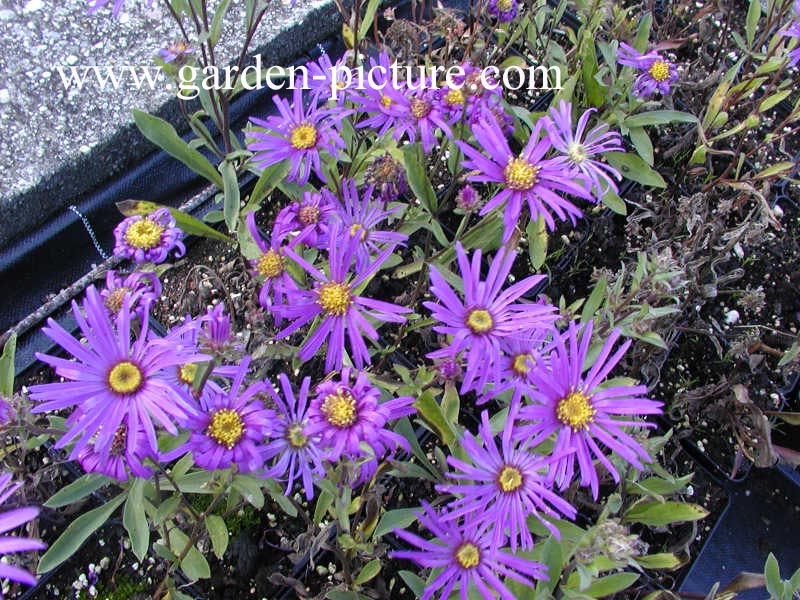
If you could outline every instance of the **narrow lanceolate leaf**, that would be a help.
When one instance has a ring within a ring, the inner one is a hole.
[[[660,174],[649,167],[642,158],[635,154],[620,152],[609,152],[604,154],[605,159],[626,178],[641,184],[653,187],[666,188],[666,183]]]
[[[214,553],[218,558],[222,558],[227,548],[229,540],[229,534],[224,519],[218,515],[206,515],[205,523],[212,545]]]
[[[147,480],[135,478],[128,491],[128,497],[123,510],[123,524],[129,536],[133,552],[140,561],[144,558],[149,548],[150,532],[149,525],[144,507],[144,487]]]
[[[438,209],[438,201],[431,183],[426,173],[424,165],[420,163],[417,157],[418,144],[409,144],[404,149],[403,153],[404,165],[406,170],[407,180],[410,188],[425,209],[432,214]]]
[[[636,561],[640,566],[651,569],[658,569],[671,570],[680,567],[684,562],[678,556],[673,553],[658,553],[654,554],[636,557]]]
[[[354,585],[362,585],[372,580],[376,576],[377,576],[381,569],[381,563],[380,559],[376,558],[367,563],[361,570],[354,581]]]
[[[662,526],[677,522],[692,521],[703,519],[710,513],[699,505],[674,501],[661,502],[645,502],[634,505],[624,515],[624,520],[630,522],[636,522],[652,526]]]
[[[545,221],[540,214],[536,220],[531,220],[526,228],[526,233],[528,237],[529,247],[529,256],[533,269],[537,271],[543,266],[546,260],[547,256],[548,234]]]
[[[240,197],[239,184],[235,166],[232,162],[226,160],[220,164],[220,170],[223,180],[223,188],[224,192],[223,209],[224,218],[229,231],[234,232],[237,230],[240,207]]]
[[[452,446],[456,438],[456,436],[451,423],[449,423],[441,407],[436,401],[430,391],[424,391],[414,403],[414,407],[417,409],[419,416],[423,418],[426,423],[431,426],[440,438],[448,447]]]
[[[587,596],[597,598],[601,598],[626,589],[632,585],[640,576],[634,573],[616,573],[598,579],[590,584],[586,589],[581,592]]]
[[[698,123],[697,117],[689,113],[675,110],[657,110],[637,114],[624,119],[623,124],[629,128],[633,128],[647,126],[661,125],[675,122]]]
[[[194,544],[189,546],[189,538],[184,532],[174,527],[169,533],[170,551],[176,556],[180,556],[182,553],[186,553],[180,564],[181,569],[189,580],[194,581],[210,577],[210,567],[206,559]]]
[[[58,491],[44,503],[44,506],[50,508],[57,508],[72,504],[88,496],[95,491],[113,480],[107,476],[96,473],[90,473],[82,476]]]
[[[90,536],[103,525],[126,498],[128,493],[123,493],[106,503],[85,513],[73,521],[42,557],[37,568],[37,573],[41,574],[50,571],[71,557],[82,545],[86,540]]]
[[[193,149],[178,135],[173,126],[164,120],[139,110],[134,110],[134,120],[141,133],[151,142],[221,189],[223,188],[223,181],[221,176],[206,157],[198,151]]]
[[[758,23],[761,15],[761,0],[750,0],[745,25],[745,30],[748,47],[752,47],[754,41]]]
[[[15,332],[8,338],[3,349],[2,355],[0,355],[0,397],[9,398],[13,395],[13,386],[15,370],[15,359],[16,345],[17,337]]]
[[[402,508],[388,511],[382,516],[379,523],[374,532],[374,536],[378,538],[388,533],[392,532],[395,528],[404,529],[416,521],[417,517],[414,513],[420,509],[410,508]]]

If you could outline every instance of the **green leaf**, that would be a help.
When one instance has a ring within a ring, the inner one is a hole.
[[[365,39],[373,25],[376,14],[382,0],[369,0],[366,10],[358,30],[358,39],[361,40]]]
[[[0,357],[0,397],[10,399],[13,395],[13,386],[15,374],[15,358],[17,337],[16,333],[12,333],[5,343],[2,354]]]
[[[624,200],[623,200],[612,190],[608,188],[603,195],[601,203],[611,210],[616,214],[624,216],[627,215],[627,206]]]
[[[770,109],[779,103],[792,93],[793,90],[784,90],[769,96],[760,102],[758,109],[758,112],[764,112]]]
[[[670,110],[655,110],[641,113],[625,118],[622,124],[629,128],[658,125],[676,122],[699,123],[697,117],[689,113],[680,111]]]
[[[220,174],[206,158],[199,152],[191,148],[177,133],[172,125],[162,119],[139,110],[134,110],[134,120],[141,133],[150,141],[160,148],[221,189],[224,187],[223,180]]]
[[[610,152],[603,154],[607,161],[625,177],[640,184],[652,187],[666,188],[666,183],[660,175],[646,164],[642,158],[635,154],[620,152]]]
[[[195,235],[228,243],[234,243],[233,239],[207,225],[198,219],[175,208],[169,207],[170,212],[174,218],[178,227],[187,234],[191,235]]]
[[[547,591],[551,595],[558,584],[562,569],[563,555],[560,542],[552,535],[548,535],[541,547],[541,554],[537,559],[547,567],[547,571],[548,579],[537,582],[536,588],[537,592]]]
[[[71,504],[88,496],[95,491],[112,481],[108,476],[96,473],[90,473],[82,476],[73,482],[62,488],[46,501],[43,505],[49,508],[57,508]]]
[[[134,554],[141,561],[146,555],[149,547],[150,535],[150,529],[144,507],[144,487],[147,481],[136,477],[128,490],[128,496],[123,511],[123,524],[129,536]]]
[[[633,41],[632,46],[641,53],[645,53],[646,51],[653,19],[651,12],[646,12],[640,19],[636,35]]]
[[[398,573],[408,587],[417,598],[421,597],[425,592],[427,586],[425,581],[417,575],[407,570],[400,570]]]
[[[226,160],[218,165],[223,178],[224,199],[223,204],[223,212],[226,224],[229,231],[234,232],[237,230],[240,207],[240,193],[238,179],[235,166],[231,161]]]
[[[781,581],[779,564],[774,554],[770,552],[765,562],[764,574],[766,581],[766,588],[771,598],[776,599],[781,598],[782,585]]]
[[[529,251],[529,256],[533,269],[537,271],[544,265],[547,257],[548,233],[543,216],[539,215],[536,220],[530,220],[526,228],[526,233],[528,237]]]
[[[594,318],[595,314],[600,307],[605,297],[607,286],[607,281],[605,277],[601,277],[597,282],[591,294],[584,305],[581,315],[580,321],[583,323],[587,323]]]
[[[403,158],[408,184],[412,192],[419,200],[421,204],[429,213],[434,214],[438,207],[438,201],[431,183],[426,172],[424,165],[419,162],[417,155],[420,144],[408,144],[403,151]]]
[[[263,508],[265,500],[261,487],[261,482],[251,476],[239,474],[234,477],[231,486],[241,494],[244,500],[258,509]]]
[[[649,136],[643,127],[633,127],[629,129],[628,134],[638,154],[649,166],[653,167],[654,156],[652,143]]]
[[[780,162],[764,169],[755,175],[754,178],[761,179],[784,173],[792,170],[796,168],[797,164],[793,162]]]
[[[263,169],[251,193],[246,206],[245,213],[257,209],[260,205],[263,199],[270,195],[274,190],[287,176],[291,168],[291,163],[287,160],[282,161]]]
[[[633,585],[640,576],[634,573],[627,573],[626,572],[613,574],[597,579],[585,589],[581,591],[584,595],[599,598],[613,594],[626,589]]]
[[[703,519],[709,514],[707,510],[700,506],[695,504],[672,501],[662,503],[656,502],[642,502],[631,507],[624,515],[623,520],[630,522],[636,522],[652,526],[662,526],[677,522],[692,521]]]
[[[229,539],[229,535],[227,527],[223,518],[218,515],[210,514],[205,517],[205,525],[209,535],[214,553],[221,560],[228,546]]]
[[[672,570],[682,565],[684,561],[681,560],[678,556],[673,553],[658,553],[637,557],[635,560],[640,566],[651,569],[659,569]]]
[[[86,540],[90,536],[105,523],[125,499],[128,494],[124,492],[106,503],[83,514],[72,522],[67,528],[42,556],[36,572],[40,574],[50,571],[71,557],[82,545]]]
[[[600,107],[605,103],[607,87],[600,84],[595,78],[599,69],[595,49],[595,41],[587,32],[583,39],[583,59],[581,63],[581,71],[587,102],[589,106]]]
[[[293,518],[297,516],[297,508],[284,494],[282,489],[275,480],[271,478],[264,480],[265,486],[270,496],[281,508],[287,515]]]
[[[691,481],[693,474],[690,474],[677,478],[672,481],[659,477],[650,477],[638,482],[631,482],[631,491],[635,493],[640,493],[650,495],[665,495],[674,493],[682,490]]]
[[[404,529],[417,520],[415,513],[420,508],[401,508],[387,511],[381,518],[375,530],[373,535],[377,538],[392,532],[394,528]]]
[[[452,447],[456,439],[456,435],[451,423],[447,419],[440,405],[438,404],[430,391],[426,389],[413,404],[417,410],[418,414],[427,424],[431,426],[440,438],[448,447]]]
[[[210,567],[207,561],[201,552],[197,549],[195,545],[191,545],[179,566],[190,581],[195,581],[201,579],[209,578],[211,574]],[[190,542],[189,538],[184,532],[174,527],[169,533],[169,540],[170,550],[177,556],[184,552]]]
[[[381,569],[381,560],[377,558],[367,563],[359,572],[354,581],[354,585],[362,585],[368,582],[378,575]]]
[[[745,25],[745,29],[747,44],[750,49],[753,44],[757,27],[761,14],[761,0],[750,0]]]
[[[225,15],[226,15],[231,2],[231,0],[223,0],[216,8],[209,30],[209,41],[211,46],[215,46],[219,40]]]

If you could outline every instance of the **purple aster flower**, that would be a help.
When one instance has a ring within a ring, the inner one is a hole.
[[[450,381],[454,382],[462,377],[463,371],[461,363],[458,357],[446,357],[437,361],[436,366],[437,373],[440,380],[446,382]]]
[[[484,391],[483,395],[478,398],[476,404],[480,405],[510,390],[512,394],[510,403],[512,407],[518,406],[521,401],[523,395],[527,395],[530,389],[531,381],[530,376],[532,371],[535,367],[544,363],[546,359],[541,353],[549,332],[545,329],[538,329],[524,336],[504,338],[501,343],[502,356],[500,360],[499,378],[494,381],[491,389]]]
[[[384,155],[377,158],[368,166],[365,175],[365,181],[370,185],[374,186],[379,198],[384,204],[398,200],[399,197],[405,194],[409,191],[404,167],[387,152]]]
[[[505,544],[507,530],[511,549],[515,553],[518,545],[525,550],[533,550],[534,541],[527,524],[527,516],[534,515],[560,540],[558,530],[541,515],[574,519],[577,510],[553,491],[546,475],[547,467],[561,457],[555,455],[543,457],[517,445],[511,440],[515,415],[512,409],[502,435],[501,446],[497,448],[487,412],[483,411],[477,437],[483,441],[483,447],[469,432],[462,437],[461,444],[469,460],[469,464],[450,455],[447,459],[448,464],[457,471],[446,476],[460,482],[436,486],[437,491],[461,496],[449,503],[450,511],[442,517],[449,520],[474,514],[473,524],[493,524],[492,547],[497,548]]]
[[[330,112],[318,108],[312,103],[307,110],[303,109],[302,89],[297,86],[294,90],[292,105],[276,94],[273,100],[281,116],[270,116],[265,120],[250,118],[253,124],[266,130],[250,130],[249,135],[252,139],[248,145],[248,149],[254,152],[253,162],[262,168],[275,164],[288,159],[292,165],[287,181],[293,181],[302,186],[308,182],[311,168],[322,182],[326,180],[321,165],[321,151],[327,151],[334,159],[345,145],[336,128],[339,117],[333,118]]]
[[[31,386],[30,399],[42,403],[32,409],[33,414],[76,407],[66,421],[69,430],[55,445],[61,449],[79,436],[71,455],[73,459],[91,441],[98,452],[107,453],[121,424],[125,422],[128,428],[127,449],[132,454],[139,448],[138,432],[143,430],[150,448],[157,449],[154,420],[175,436],[178,432],[172,420],[181,420],[197,409],[164,378],[172,366],[207,360],[205,356],[195,354],[194,348],[184,348],[157,338],[149,332],[147,320],[143,320],[138,337],[131,342],[131,316],[127,298],[116,318],[112,321],[96,287],[89,286],[83,303],[84,315],[77,304],[73,301],[73,314],[87,343],[82,344],[51,318],[42,331],[74,357],[76,361],[38,353],[37,358],[55,369],[56,374],[69,381]]]
[[[36,507],[21,507],[0,514],[0,533],[5,533],[24,525],[38,516],[40,510]],[[33,539],[5,535],[0,537],[0,555],[5,557],[13,553],[43,550],[47,547],[43,542]],[[0,579],[6,579],[29,585],[36,585],[36,577],[22,568],[0,561]],[[11,473],[2,473],[0,477],[0,505],[4,504],[9,498],[22,485],[20,481],[9,486],[12,477]],[[0,598],[3,593],[0,589]]]
[[[653,52],[642,54],[625,42],[621,42],[618,51],[618,64],[631,67],[644,72],[637,77],[633,87],[633,93],[639,97],[648,97],[657,91],[663,94],[669,94],[671,84],[680,79],[677,70],[673,64],[663,59],[660,54]]]
[[[378,254],[386,247],[393,248],[406,242],[408,235],[397,232],[382,230],[378,226],[401,210],[399,205],[386,210],[372,199],[373,187],[369,185],[360,197],[354,180],[342,179],[342,203],[331,191],[323,190],[323,194],[335,210],[334,214],[341,224],[340,235],[357,239],[359,243],[355,255],[357,272],[366,269],[374,255]]]
[[[277,215],[273,226],[271,240],[271,248],[288,240],[291,246],[301,243],[311,247],[324,248],[328,246],[328,232],[331,216],[335,210],[321,193],[314,192],[304,192],[300,201],[291,203],[282,209]]]
[[[518,4],[517,0],[489,0],[487,11],[494,16],[501,22],[510,22],[516,17],[518,9]]]
[[[367,456],[361,446],[364,442],[373,449],[374,459],[362,464],[359,481],[366,481],[377,471],[377,462],[399,446],[410,453],[410,447],[404,437],[385,427],[388,422],[414,413],[413,398],[408,396],[396,398],[383,403],[379,403],[380,391],[370,383],[365,373],[359,371],[351,384],[352,369],[344,368],[338,381],[331,379],[319,384],[308,411],[308,435],[320,435],[320,445],[325,451],[325,458],[331,462],[336,462],[343,456],[354,460]]]
[[[296,292],[298,288],[297,284],[286,269],[286,257],[278,237],[273,235],[269,245],[262,239],[255,222],[255,212],[250,212],[245,219],[250,233],[262,254],[260,258],[250,261],[255,268],[254,274],[263,277],[263,284],[259,293],[259,303],[265,309],[271,311],[274,296],[276,304],[284,304],[292,294]],[[280,325],[280,317],[275,315],[275,324]]]
[[[149,306],[161,296],[162,287],[157,275],[153,272],[145,272],[135,271],[127,275],[110,269],[106,275],[106,286],[100,293],[104,304],[109,311],[112,317],[117,315],[122,308],[124,297],[129,296],[129,304],[131,311],[136,313],[142,319],[146,320]]]
[[[535,580],[547,580],[546,567],[540,563],[502,551],[494,545],[492,532],[486,524],[478,526],[472,517],[462,521],[447,519],[447,515],[438,515],[427,502],[422,501],[422,510],[415,513],[421,524],[436,536],[433,540],[426,540],[412,533],[398,529],[394,530],[395,535],[418,549],[395,551],[390,553],[391,558],[408,559],[423,567],[442,570],[426,588],[419,600],[428,600],[439,590],[438,599],[447,600],[458,584],[460,600],[467,600],[470,589],[474,587],[486,599],[499,597],[503,600],[516,600],[516,596],[504,584],[500,577],[505,577],[519,582],[531,589],[535,587]]]
[[[391,97],[403,112],[406,117],[396,120],[394,130],[394,139],[399,140],[403,134],[407,135],[410,142],[414,143],[418,138],[421,142],[424,152],[429,153],[437,144],[436,131],[440,130],[448,137],[453,137],[452,132],[448,124],[448,117],[437,100],[437,94],[431,87],[427,77],[418,82],[406,93],[394,92]]]
[[[91,14],[108,4],[111,0],[88,0],[88,13]],[[126,0],[114,0],[112,11],[114,17],[118,16]],[[149,9],[153,4],[153,0],[147,0],[147,5]]]
[[[574,134],[572,127],[571,104],[561,100],[557,108],[551,107],[549,117],[545,117],[545,126],[553,147],[564,155],[564,161],[576,172],[585,176],[597,201],[601,200],[604,193],[608,188],[618,193],[616,182],[621,179],[620,173],[607,163],[591,158],[612,151],[623,151],[619,134],[609,130],[608,124],[603,123],[586,132],[589,116],[597,110],[592,108],[585,111],[579,119]]]
[[[226,312],[225,302],[219,302],[219,303],[207,309],[207,313],[199,318],[201,328],[198,340],[202,349],[210,354],[219,356],[230,350],[241,350],[241,345],[236,345],[232,343],[234,338],[231,326],[231,317]]]
[[[360,110],[367,113],[368,117],[358,122],[357,128],[370,127],[377,130],[379,136],[383,135],[409,116],[407,104],[405,100],[405,84],[393,75],[392,62],[387,52],[381,52],[377,58],[372,57],[369,61],[367,85],[358,89]]]
[[[308,88],[315,101],[326,102],[330,99],[334,100],[340,108],[350,95],[349,90],[353,77],[352,71],[347,65],[347,55],[343,55],[334,65],[327,53],[323,53],[317,60],[307,63],[308,75]],[[353,111],[347,110],[344,114],[349,114]]]
[[[780,32],[783,35],[788,37],[800,39],[800,21],[793,21],[788,27]],[[790,67],[800,64],[800,42],[788,54]],[[800,7],[796,1],[794,7],[796,13],[798,14],[798,18],[800,18]]]
[[[269,441],[262,449],[262,455],[265,463],[277,456],[276,463],[265,472],[265,476],[286,480],[287,484],[285,495],[290,495],[296,480],[301,479],[307,501],[311,501],[314,496],[314,479],[325,479],[326,474],[321,451],[320,436],[310,433],[308,416],[308,395],[311,381],[308,376],[303,379],[299,392],[295,396],[288,378],[283,372],[278,377],[283,394],[283,398],[270,386],[268,390],[278,412],[278,416],[273,425]]]
[[[15,418],[16,413],[14,409],[12,408],[10,400],[0,396],[0,426],[2,426],[12,422]]]
[[[114,231],[115,241],[114,256],[131,259],[138,263],[147,262],[160,263],[165,261],[171,251],[175,251],[175,257],[181,257],[185,252],[185,247],[182,241],[183,231],[177,227],[175,219],[167,208],[161,208],[145,216],[137,215],[126,218],[118,224]]]
[[[455,293],[436,267],[430,266],[431,292],[441,303],[427,301],[423,304],[441,324],[433,327],[436,332],[452,336],[450,346],[428,354],[429,358],[452,357],[463,351],[467,365],[461,389],[462,393],[475,388],[480,392],[489,381],[499,381],[500,375],[501,343],[505,338],[527,336],[540,329],[549,327],[556,320],[555,307],[537,303],[515,303],[526,291],[545,278],[540,275],[530,276],[502,291],[516,255],[514,251],[499,251],[491,262],[486,280],[482,281],[480,277],[482,254],[480,248],[474,252],[471,265],[462,244],[456,243],[456,252],[464,289],[463,302]]]
[[[157,454],[148,446],[145,434],[141,428],[137,438],[136,446],[132,451],[128,449],[127,440],[127,425],[121,424],[117,430],[110,447],[104,452],[98,452],[90,441],[78,454],[77,459],[83,469],[87,473],[100,473],[121,481],[127,481],[130,475],[141,478],[149,478],[153,475],[153,470],[143,465],[143,461],[148,458],[158,462]]]
[[[570,484],[577,461],[581,475],[581,485],[590,486],[595,499],[598,495],[600,482],[592,460],[598,459],[618,483],[619,477],[617,470],[601,448],[600,444],[615,452],[637,469],[643,469],[643,463],[652,461],[647,453],[638,442],[624,431],[624,427],[652,427],[652,424],[630,419],[630,416],[660,414],[662,403],[645,398],[646,386],[620,386],[600,387],[603,381],[622,358],[631,342],[627,341],[611,356],[612,349],[620,336],[619,330],[615,330],[607,339],[584,377],[582,372],[590,346],[592,335],[592,322],[582,328],[573,322],[564,334],[555,334],[547,368],[536,368],[530,373],[534,389],[529,393],[533,404],[522,407],[519,414],[518,438],[527,440],[529,446],[534,447],[556,433],[556,439],[553,453],[559,455],[572,448],[576,453],[560,457],[549,475],[562,490]]]
[[[498,124],[497,126],[504,136],[511,137],[515,130],[514,121],[514,117],[506,112],[502,105],[498,102],[482,102],[476,104],[468,115],[470,127],[474,129],[477,124],[494,121]]]
[[[173,64],[178,67],[186,64],[189,56],[195,53],[195,49],[189,46],[186,41],[180,40],[169,44],[169,45],[164,48],[160,49],[158,53],[160,58],[166,63]]]
[[[477,170],[479,174],[468,176],[469,181],[497,183],[502,187],[487,203],[479,213],[483,215],[504,204],[505,242],[511,237],[518,224],[523,202],[527,202],[532,220],[542,215],[550,230],[555,229],[555,222],[550,213],[551,209],[560,220],[570,219],[573,225],[582,212],[568,200],[560,196],[557,192],[575,195],[587,199],[593,199],[592,195],[581,182],[575,182],[571,172],[559,159],[545,159],[544,155],[552,148],[548,135],[540,138],[544,125],[542,120],[537,121],[528,141],[519,155],[513,154],[506,139],[502,134],[496,120],[488,119],[474,125],[472,130],[479,147],[490,153],[490,158],[485,157],[480,151],[461,141],[456,142],[468,158],[463,161],[464,168]]]
[[[287,255],[309,273],[316,282],[313,289],[297,291],[290,303],[273,306],[276,314],[294,321],[277,334],[278,338],[287,337],[308,323],[318,319],[316,327],[306,339],[297,356],[305,362],[316,354],[327,338],[328,344],[325,366],[326,371],[340,370],[345,352],[345,333],[348,338],[354,364],[359,368],[372,362],[362,335],[374,340],[378,339],[377,331],[366,317],[382,322],[403,323],[406,319],[401,315],[412,311],[408,308],[354,294],[354,290],[372,278],[391,253],[391,248],[386,249],[370,264],[356,276],[350,275],[350,268],[360,243],[358,238],[340,235],[338,223],[333,225],[331,232],[328,256],[329,274],[325,274],[290,249],[286,250]]]
[[[263,442],[273,429],[276,415],[274,410],[265,408],[259,394],[269,393],[270,386],[262,382],[253,383],[245,390],[241,392],[249,365],[249,357],[245,357],[236,369],[229,392],[219,389],[208,397],[206,407],[201,413],[193,414],[188,418],[186,426],[192,433],[185,444],[163,455],[165,460],[172,460],[188,451],[192,452],[194,461],[199,467],[211,470],[226,469],[235,464],[240,472],[250,472],[262,469],[264,462],[262,456]]]

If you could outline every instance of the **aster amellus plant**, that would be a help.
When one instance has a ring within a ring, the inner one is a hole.
[[[209,597],[279,597],[275,584],[290,582],[303,597],[441,599],[594,598],[601,590],[619,594],[652,564],[678,567],[681,559],[665,551],[647,564],[643,513],[654,504],[660,520],[679,500],[681,481],[654,464],[669,435],[647,440],[663,405],[626,372],[647,356],[646,343],[663,340],[651,325],[672,312],[674,275],[645,252],[632,270],[625,243],[599,267],[584,246],[596,240],[603,202],[624,217],[622,177],[660,184],[649,123],[696,122],[670,105],[648,114],[672,89],[679,69],[653,50],[642,55],[603,28],[630,35],[635,8],[600,12],[573,32],[552,18],[561,9],[514,0],[469,2],[469,15],[437,8],[434,23],[402,19],[381,1],[342,3],[344,48],[319,46],[320,56],[297,71],[296,86],[279,91],[241,131],[232,131],[231,102],[253,81],[239,78],[231,88],[202,90],[196,103],[178,97],[195,138],[185,142],[157,117],[135,113],[141,131],[208,181],[207,197],[219,207],[201,219],[142,200],[121,208],[127,217],[114,230],[115,247],[102,290],[90,285],[71,305],[75,327],[50,319],[42,330],[55,347],[36,356],[46,368],[34,384],[13,386],[13,348],[0,357],[0,429],[8,444],[2,458],[19,472],[34,448],[84,474],[42,504],[54,511],[71,503],[90,513],[51,538],[38,570],[54,569],[109,519],[125,528],[115,575],[133,554],[148,598],[186,599],[190,582]],[[218,67],[220,37],[238,29],[225,23],[226,10],[243,12],[245,38],[237,66],[250,65],[249,44],[269,2],[164,2],[180,33],[161,41],[158,64],[169,78],[181,69]],[[526,62],[515,50],[574,68],[554,103],[536,87],[509,89],[506,76]],[[795,63],[795,19],[787,25],[788,4],[768,46]],[[604,231],[650,227],[658,210],[681,215],[643,194],[636,220]],[[4,533],[29,522],[36,536],[36,508],[4,513]],[[676,40],[655,40],[644,17],[636,30],[636,47],[673,48]],[[3,554],[43,549],[39,541],[3,537]],[[305,555],[323,577],[303,581],[295,558]],[[28,584],[35,578],[4,561],[0,576]],[[92,12],[109,4],[117,14],[124,0],[89,0]],[[592,555],[625,537],[626,553]],[[0,477],[0,502],[16,491],[7,475]],[[270,567],[251,578],[242,567],[249,562]],[[271,84],[295,79],[283,68]],[[194,235],[208,238],[208,246],[192,247]],[[702,133],[709,146],[716,134],[709,125]],[[322,565],[317,550],[330,551]]]

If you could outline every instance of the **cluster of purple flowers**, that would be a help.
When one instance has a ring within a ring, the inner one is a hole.
[[[793,6],[794,18],[790,23],[787,28],[781,31],[782,35],[800,40],[800,0],[795,0]],[[789,62],[790,66],[797,66],[800,62],[800,43],[796,43],[793,49],[788,52]]]
[[[594,498],[598,498],[600,483],[596,462],[618,483],[621,475],[608,456],[609,450],[639,470],[651,459],[638,440],[625,429],[652,426],[640,417],[660,413],[661,403],[647,398],[645,386],[604,383],[630,346],[630,340],[614,350],[621,332],[615,330],[604,342],[584,373],[592,339],[593,324],[570,324],[564,331],[554,328],[553,307],[523,299],[523,294],[539,281],[534,275],[503,290],[515,255],[503,250],[490,262],[487,279],[481,279],[481,252],[474,252],[471,263],[463,248],[456,246],[463,300],[435,267],[431,269],[431,290],[438,302],[424,303],[439,323],[433,329],[448,336],[448,346],[427,356],[449,362],[466,361],[461,392],[471,390],[483,395],[482,401],[512,393],[506,418],[497,425],[501,429],[499,445],[488,414],[485,410],[476,437],[467,432],[460,441],[466,459],[449,456],[447,462],[454,470],[446,476],[454,481],[438,485],[437,490],[452,497],[439,511],[426,504],[416,516],[435,537],[431,541],[398,529],[395,533],[417,549],[394,552],[395,557],[411,559],[422,566],[443,569],[428,586],[423,597],[428,598],[440,590],[439,598],[447,598],[457,585],[463,599],[472,585],[487,597],[514,598],[500,578],[504,576],[530,585],[530,579],[546,579],[542,564],[505,552],[503,548],[531,550],[534,542],[527,521],[533,515],[558,538],[558,530],[545,517],[574,518],[577,510],[557,493],[572,483],[577,468],[580,486],[588,486]],[[543,453],[542,444],[554,439],[553,449]]]

